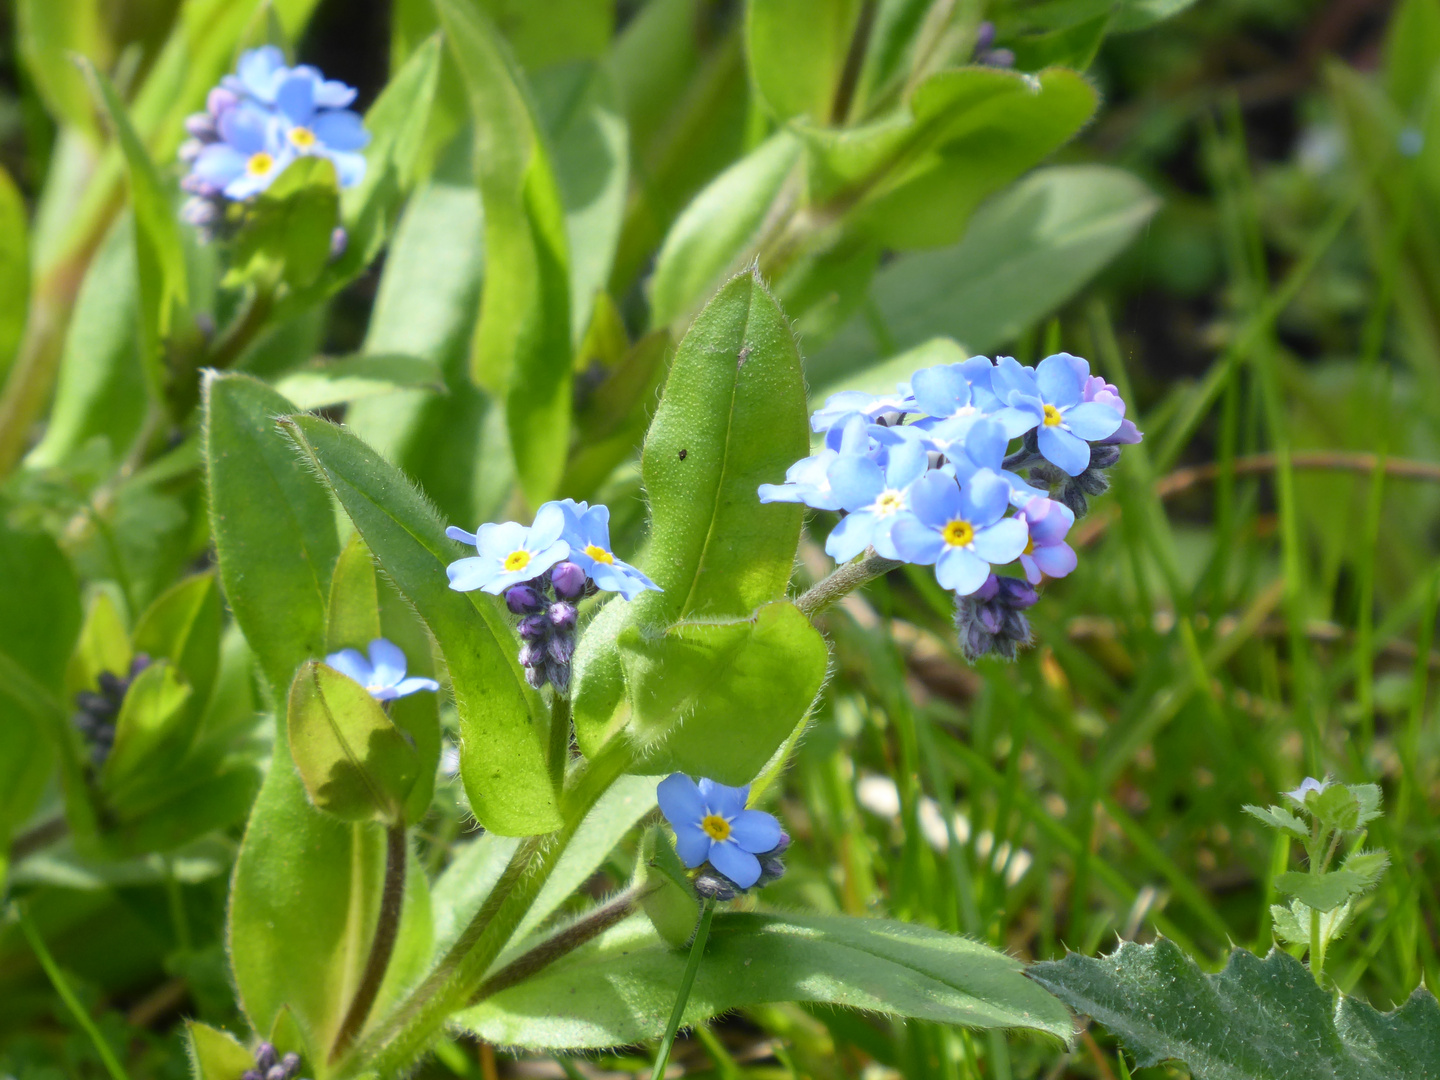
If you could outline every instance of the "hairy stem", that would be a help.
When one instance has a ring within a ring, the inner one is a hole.
[[[563,789],[566,770],[570,755],[571,737],[571,705],[568,695],[562,694],[557,690],[552,700],[548,755],[548,763],[552,784],[558,792]]]
[[[795,602],[797,608],[808,617],[812,618],[817,614],[867,582],[901,566],[901,562],[885,558],[877,554],[873,548],[867,548],[861,558],[842,566],[801,595]]]
[[[650,1080],[660,1080],[664,1075],[676,1035],[681,1024],[685,1008],[704,952],[715,910],[714,899],[706,899],[673,1009],[659,1047]]]
[[[637,887],[630,887],[594,909],[517,958],[484,981],[471,999],[471,1004],[475,1004],[528,978],[596,937],[634,912],[643,893]]]
[[[381,902],[375,933],[359,986],[338,1030],[328,1059],[333,1063],[348,1049],[365,1025],[385,977],[397,938],[403,906],[408,848],[406,829],[403,821],[388,825],[386,831],[386,860]]]

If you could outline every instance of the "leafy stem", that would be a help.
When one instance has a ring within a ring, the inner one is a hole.
[[[338,1060],[349,1048],[365,1025],[385,977],[397,938],[404,898],[408,844],[405,824],[401,821],[387,825],[386,833],[386,862],[380,908],[374,937],[360,983],[340,1026],[330,1052],[330,1062]]]
[[[657,1052],[655,1063],[651,1073],[651,1080],[657,1080],[664,1076],[675,1038],[681,1022],[705,948],[715,910],[715,900],[706,899],[672,1012]]]
[[[882,557],[872,548],[867,548],[860,558],[837,568],[834,572],[811,587],[795,601],[795,605],[802,613],[811,618],[862,585],[902,565],[900,562]]]

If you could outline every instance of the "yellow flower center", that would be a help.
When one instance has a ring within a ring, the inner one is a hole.
[[[1043,408],[1044,414],[1043,425],[1047,427],[1052,427],[1060,425],[1062,421],[1061,413],[1056,407],[1050,404],[1044,404]]]
[[[1030,538],[1027,542],[1026,546],[1021,554],[1028,555],[1032,555],[1035,549],[1035,544],[1033,538]]]
[[[971,523],[962,519],[955,519],[948,522],[942,531],[942,537],[947,544],[954,547],[964,547],[971,543],[975,534],[975,530]]]
[[[247,172],[252,175],[259,176],[268,173],[274,165],[274,159],[272,155],[264,151],[260,151],[250,156],[246,165]]]
[[[295,127],[288,132],[289,141],[298,149],[304,151],[313,147],[317,141],[315,134],[309,129],[305,127]]]
[[[874,511],[877,516],[882,517],[890,516],[904,509],[904,496],[900,491],[888,490],[881,493],[874,503]]]
[[[709,814],[702,819],[701,824],[702,829],[715,841],[720,842],[727,840],[731,834],[730,822],[722,816],[715,814]]]
[[[597,562],[608,565],[613,565],[614,561],[613,555],[597,545],[592,544],[585,546],[584,553]]]
[[[530,552],[520,548],[506,556],[503,565],[506,572],[520,571],[527,567],[532,557]]]

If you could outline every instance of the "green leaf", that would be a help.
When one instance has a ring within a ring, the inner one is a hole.
[[[799,159],[802,145],[792,132],[782,129],[718,176],[689,204],[672,226],[660,250],[650,288],[652,326],[663,327],[692,312],[725,275],[734,273],[748,257],[774,202]]]
[[[129,449],[142,429],[149,398],[146,373],[141,362],[138,338],[140,302],[136,271],[134,216],[126,212],[117,219],[85,271],[65,339],[54,399],[43,438],[27,457],[27,463],[41,467],[61,464],[85,443],[98,436],[107,440],[112,459],[119,460]]]
[[[448,951],[491,893],[520,844],[519,839],[486,832],[475,839],[457,845],[452,854],[452,859],[435,882],[432,893],[436,949],[438,954]]]
[[[1307,793],[1305,801],[1306,808],[1325,829],[1345,831],[1350,831],[1359,827],[1360,804],[1356,795],[1348,786],[1333,783],[1322,791]]]
[[[475,382],[505,400],[508,431],[522,488],[533,505],[550,498],[560,480],[568,447],[572,379],[570,293],[565,216],[559,191],[524,85],[524,78],[488,19],[464,0],[435,0],[436,8],[469,93],[475,136],[475,169],[483,203],[487,270],[472,362]]]
[[[728,282],[697,318],[678,348],[642,455],[642,476],[651,504],[652,530],[642,567],[665,591],[647,592],[629,602],[611,602],[590,625],[576,653],[573,709],[581,748],[590,755],[611,735],[611,722],[625,695],[617,636],[627,626],[661,629],[683,619],[746,618],[759,606],[784,595],[798,544],[801,515],[798,507],[759,504],[755,491],[760,483],[778,481],[791,463],[808,453],[809,437],[798,352],[784,316],[757,276],[746,272]]]
[[[91,98],[82,75],[71,60],[73,54],[101,58],[108,50],[100,3],[96,0],[66,0],[56,3],[45,0],[18,0],[14,9],[17,20],[16,42],[25,61],[28,75],[34,81],[47,108],[57,119],[93,135],[95,126]]]
[[[306,1068],[322,1072],[323,1062],[367,957],[376,922],[385,860],[383,829],[377,824],[349,824],[325,815],[311,805],[284,738],[276,740],[274,757],[249,819],[232,880],[227,939],[235,983],[244,1012],[255,1031],[270,1031],[287,1008],[308,1040]],[[431,931],[429,902],[422,871],[411,858],[399,935],[392,963],[375,1008],[379,1015],[401,986],[417,978],[417,951],[429,955]]]
[[[652,637],[632,626],[622,633],[619,640],[632,709],[630,728],[639,742],[651,744],[637,769],[659,773],[682,772],[707,776],[724,784],[739,786],[751,782],[807,713],[824,680],[829,654],[822,635],[792,603],[776,602],[761,606],[750,619],[731,622],[681,622]]]
[[[235,1037],[224,1031],[195,1020],[186,1020],[187,1043],[194,1080],[232,1080],[255,1067],[255,1057]]]
[[[7,377],[25,326],[29,293],[29,251],[27,215],[23,197],[7,171],[0,166],[0,386]]]
[[[555,0],[538,6],[528,0],[482,0],[482,5],[498,27],[502,29],[520,62],[528,69],[535,70],[567,61],[598,56],[606,49],[613,33],[615,13],[613,4],[594,0]]]
[[[0,501],[0,610],[6,613],[0,620],[0,654],[32,684],[59,696],[63,689],[67,663],[82,625],[79,586],[69,562],[54,541],[44,532],[14,529],[5,518],[9,507]],[[0,709],[11,710],[11,699],[6,696],[6,679],[0,679]]]
[[[419,772],[417,753],[367,690],[349,677],[314,660],[301,667],[291,688],[288,706],[288,736],[292,756],[315,806],[346,821],[359,822],[377,819],[391,824],[401,819],[403,806]]]
[[[986,353],[1021,332],[1073,295],[1132,240],[1159,204],[1145,186],[1128,172],[1103,166],[1064,166],[1041,170],[992,201],[974,220],[962,242],[943,250],[901,256],[879,271],[870,291],[878,323],[884,327],[884,341],[877,341],[872,321],[857,315],[829,344],[807,360],[807,373],[818,399],[840,388],[876,387],[891,391],[897,379],[907,379],[915,368],[873,364],[873,358],[910,348],[936,336],[952,336],[971,352]]]
[[[234,259],[225,283],[236,284],[252,279],[286,283],[298,289],[314,284],[331,259],[333,231],[339,223],[339,192],[334,165],[328,159],[304,155],[291,163],[270,185],[248,210],[241,230],[234,243]]]
[[[111,801],[122,804],[127,786],[154,776],[183,752],[192,733],[185,725],[186,716],[194,714],[184,708],[191,695],[191,687],[178,675],[172,663],[162,661],[150,665],[135,678],[128,689],[116,723],[114,746],[101,771],[100,786]]]
[[[338,558],[332,580],[328,607],[325,650],[327,654],[347,647],[365,651],[370,643],[381,636],[379,600],[376,577],[372,557],[362,538],[357,533],[352,535]]]
[[[357,401],[402,390],[444,391],[443,373],[434,361],[416,356],[367,354],[331,360],[316,361],[281,378],[275,388],[300,409],[318,409]]]
[[[283,700],[299,664],[322,653],[331,570],[339,547],[330,497],[275,426],[275,417],[295,411],[292,403],[258,381],[243,375],[208,375],[205,382],[205,444],[212,527],[226,599],[260,664],[276,701]]]
[[[1288,833],[1297,839],[1304,841],[1309,839],[1310,831],[1305,822],[1297,815],[1285,808],[1273,805],[1267,808],[1247,804],[1243,810],[1270,826]]]
[[[1384,66],[1384,85],[1391,99],[1403,115],[1412,120],[1418,119],[1431,92],[1436,63],[1440,58],[1440,6],[1433,0],[1403,0],[1396,7],[1388,25]]]
[[[1367,888],[1377,883],[1389,865],[1389,856],[1386,852],[1357,850],[1349,853],[1342,866],[1342,871],[1355,874],[1358,880]]]
[[[462,739],[461,773],[473,813],[487,829],[509,835],[528,835],[558,828],[560,820],[542,747],[549,716],[537,695],[526,686],[517,658],[518,643],[500,599],[481,592],[459,593],[449,589],[444,566],[464,554],[460,546],[444,537],[444,525],[414,486],[393,466],[350,433],[316,417],[294,416],[284,422],[293,439],[309,456],[396,587],[406,596],[431,630],[447,662],[460,719]]]
[[[222,616],[219,589],[213,571],[183,579],[162,593],[140,617],[133,636],[133,650],[156,660],[170,660],[190,688],[189,719],[197,722],[209,701],[219,668]]]
[[[766,106],[778,121],[804,115],[821,124],[846,118],[832,116],[832,110],[861,7],[859,0],[749,0],[746,6],[746,50],[752,80]]]
[[[533,86],[537,119],[553,152],[553,170],[564,208],[571,283],[570,313],[573,340],[579,340],[587,330],[597,295],[603,292],[610,274],[624,216],[629,164],[629,141],[611,69],[608,63],[589,61],[549,68],[536,74]]]
[[[1346,1080],[1440,1077],[1440,1008],[1427,990],[1417,990],[1401,1009],[1381,1014],[1362,1001],[1342,995],[1338,1007],[1300,962],[1277,948],[1263,960],[1242,949],[1233,950],[1223,972],[1208,976],[1172,942],[1162,938],[1151,946],[1126,942],[1108,957],[1093,959],[1072,953],[1062,961],[1033,964],[1027,974],[1078,1011],[1095,1019],[1122,1040],[1142,1068],[1173,1060],[1184,1064],[1196,1080],[1315,1080],[1318,1076]]]
[[[699,902],[687,873],[676,852],[667,830],[657,824],[648,829],[643,838],[638,858],[634,884],[641,892],[644,912],[659,936],[673,948],[681,948],[688,944],[694,934],[700,913]]]
[[[245,761],[215,773],[206,770],[190,775],[188,762],[183,761],[160,782],[134,788],[126,795],[128,801],[105,826],[102,851],[114,859],[175,850],[217,830],[228,830],[244,821],[255,800],[262,776],[253,763]]]
[[[141,317],[141,339],[147,369],[159,386],[165,341],[170,337],[175,314],[188,303],[188,281],[177,216],[163,186],[160,175],[111,82],[86,58],[77,59],[98,103],[106,112],[126,163],[131,203],[136,221],[135,248]]]
[[[1069,1014],[1059,1002],[1023,977],[1019,961],[968,939],[909,924],[876,919],[730,912],[718,914],[681,1023],[692,1025],[731,1009],[781,1000],[836,1005],[979,1028],[1024,1028],[1068,1039],[1072,1029]],[[639,914],[523,982],[453,1017],[454,1022],[488,1041],[534,1048],[579,1049],[627,1045],[662,1034],[687,958],[658,937],[645,916]]]
[[[1382,793],[1379,785],[1371,783],[1347,785],[1349,790],[1356,800],[1358,808],[1356,827],[1360,828],[1382,815]]]

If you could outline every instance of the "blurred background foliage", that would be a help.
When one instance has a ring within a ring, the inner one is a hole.
[[[925,23],[931,56],[849,70],[850,100],[815,103],[765,79],[741,4],[725,0],[483,1],[529,75],[571,231],[600,253],[571,306],[577,410],[559,493],[610,502],[622,551],[644,535],[634,454],[669,343],[741,251],[760,262],[798,326],[811,390],[894,382],[935,335],[1030,362],[1060,347],[1084,356],[1123,391],[1148,439],[1125,455],[1112,492],[1081,525],[1082,563],[1031,612],[1038,644],[1012,666],[960,661],[948,598],[924,572],[897,571],[824,617],[835,670],[817,717],[784,781],[779,811],[799,841],[769,903],[908,919],[974,935],[1030,960],[1165,934],[1217,967],[1231,942],[1269,949],[1269,879],[1288,854],[1240,811],[1311,774],[1382,783],[1389,812],[1370,837],[1393,861],[1329,963],[1339,986],[1385,1008],[1440,976],[1434,630],[1440,574],[1440,7],[1432,0],[1057,0],[877,5],[883,17]],[[171,385],[169,422],[156,422],[135,325],[134,220],[90,175],[117,168],[72,49],[106,71],[139,121],[170,106],[142,94],[181,7],[178,0],[19,0],[0,16],[0,374],[16,384],[26,317],[71,319],[48,408],[8,416],[3,506],[15,536],[51,535],[65,562],[15,539],[1,555],[11,627],[81,621],[82,609],[22,608],[24,580],[73,575],[83,598],[82,655],[113,671],[139,649],[139,617],[184,574],[206,569],[209,535],[184,379]],[[466,525],[525,511],[501,409],[470,377],[472,334],[486,275],[461,76],[447,58],[414,192],[384,254],[322,303],[246,322],[245,295],[220,285],[216,252],[183,238],[192,291],[171,357],[250,371],[347,423],[419,480],[447,518]],[[244,643],[209,593],[217,645],[204,707],[206,777],[231,776],[235,791],[183,837],[130,836],[99,859],[54,840],[61,789],[48,780],[14,828],[9,878],[72,989],[134,1079],[187,1076],[181,1017],[240,1029],[222,944],[227,877],[270,728]],[[1030,132],[1045,166],[969,212],[1006,182],[983,140],[955,150],[969,166],[832,224],[780,214],[808,111],[859,125],[907,90],[904,79],[969,58],[981,17],[996,30],[981,61],[1028,71],[1069,64]],[[687,1076],[1115,1077],[1126,1067],[1104,1031],[1086,1032],[1073,1051],[797,1006],[769,1006],[724,1019],[676,1051]],[[359,88],[364,109],[436,25],[427,0],[275,5],[298,57]],[[99,1076],[104,1067],[14,921],[0,922],[0,1076]],[[623,1054],[565,1065],[456,1041],[426,1066],[426,1076],[605,1074],[644,1066]],[[424,826],[428,869],[439,870],[470,827],[452,774]],[[372,382],[337,393],[311,362],[360,354],[377,359]],[[618,849],[588,888],[596,896],[629,878],[634,844]],[[1072,142],[1044,127],[1068,107],[1083,121],[1090,86],[1100,107]],[[175,145],[157,120],[151,149],[173,194]],[[71,693],[94,677],[73,658],[35,656],[35,670],[58,663]],[[809,57],[847,58],[801,10]],[[186,5],[188,18],[230,20],[241,5]],[[805,545],[799,579],[825,572],[818,546]],[[0,800],[28,798],[0,760]],[[400,378],[385,356],[415,360]]]

